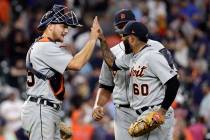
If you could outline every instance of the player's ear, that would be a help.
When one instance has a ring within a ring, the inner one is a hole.
[[[136,41],[136,37],[133,35],[130,36],[130,41],[132,44]]]

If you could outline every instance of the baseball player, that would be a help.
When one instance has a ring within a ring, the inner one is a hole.
[[[135,116],[136,112],[132,109],[131,110],[130,105],[128,99],[128,86],[129,80],[128,71],[121,70],[117,71],[111,71],[104,61],[102,66],[100,75],[99,80],[99,87],[96,100],[95,99],[95,104],[92,115],[94,119],[98,121],[99,120],[103,118],[104,114],[104,106],[109,100],[112,94],[113,100],[113,102],[115,106],[115,117],[114,121],[115,139],[118,140],[124,140],[122,139],[130,140],[134,140],[128,133],[127,129],[133,121],[137,120]],[[116,30],[118,29],[122,29],[127,22],[130,21],[134,21],[135,17],[131,10],[126,9],[122,9],[115,14],[114,25]],[[123,55],[125,55],[125,49],[124,42],[120,42],[120,43],[113,47],[112,48],[111,50],[117,58],[119,58]]]
[[[109,67],[115,70],[125,69],[125,70],[129,69],[130,77],[129,90],[129,94],[130,106],[135,110],[139,117],[143,116],[149,112],[156,111],[165,118],[165,123],[158,128],[152,131],[146,135],[141,136],[140,139],[159,140],[172,140],[172,127],[174,119],[173,110],[170,106],[175,98],[179,85],[177,78],[177,74],[176,69],[173,63],[172,57],[165,47],[160,50],[159,51],[156,47],[160,46],[160,42],[148,40],[148,29],[141,22],[132,21],[127,23],[125,27],[119,32],[124,35],[123,39],[128,41],[132,51],[132,54],[124,55],[120,58],[115,59],[114,55],[109,50],[104,39],[102,35],[100,36],[102,52],[103,52],[104,58]]]
[[[60,140],[60,133],[59,128],[60,118],[59,113],[61,104],[65,94],[64,81],[63,75],[66,70],[80,70],[84,64],[88,61],[94,49],[95,44],[99,34],[98,32],[99,28],[97,17],[95,18],[92,26],[89,40],[81,51],[74,56],[69,53],[65,47],[61,46],[61,42],[63,42],[65,36],[68,31],[69,26],[74,28],[82,26],[78,22],[77,18],[74,12],[70,10],[66,7],[61,5],[54,5],[52,9],[47,12],[42,18],[37,30],[43,31],[42,36],[35,41],[32,45],[27,54],[26,60],[26,64],[28,73],[27,78],[27,93],[28,97],[23,106],[21,115],[22,125],[24,129],[28,132],[30,140]]]

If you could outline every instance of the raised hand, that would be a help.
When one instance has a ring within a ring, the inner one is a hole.
[[[90,39],[97,39],[99,36],[101,28],[98,22],[98,20],[97,16],[96,16],[93,21],[93,23],[91,29],[90,35]]]

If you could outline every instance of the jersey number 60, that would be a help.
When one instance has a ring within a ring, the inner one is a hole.
[[[133,84],[133,92],[135,95],[139,95],[140,94],[144,96],[147,96],[149,93],[149,88],[147,84],[143,84],[139,85],[137,84]]]

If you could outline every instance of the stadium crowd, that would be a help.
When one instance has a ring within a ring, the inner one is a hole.
[[[39,33],[36,28],[43,14],[47,10],[54,4],[64,4],[74,10],[79,17],[80,21],[84,26],[81,28],[71,30],[65,38],[65,43],[70,51],[74,54],[80,50],[88,39],[89,31],[93,17],[97,15],[109,45],[111,47],[118,43],[120,39],[113,30],[113,16],[116,11],[123,8],[131,9],[134,13],[137,20],[146,24],[150,31],[150,37],[163,43],[172,53],[178,69],[181,85],[173,106],[175,110],[176,123],[174,125],[174,140],[204,140],[210,139],[210,0],[120,0],[25,0],[0,0],[0,98],[0,140],[28,140],[24,132],[21,127],[20,116],[21,107],[26,97],[26,78],[25,59],[27,51],[30,46],[39,35]],[[72,140],[114,140],[113,122],[114,106],[111,101],[106,106],[106,115],[102,121],[94,122],[91,115],[96,94],[98,79],[103,58],[99,47],[96,47],[93,55],[89,63],[79,72],[72,71],[65,74],[66,96],[63,106],[62,120],[72,126],[73,135]]]

